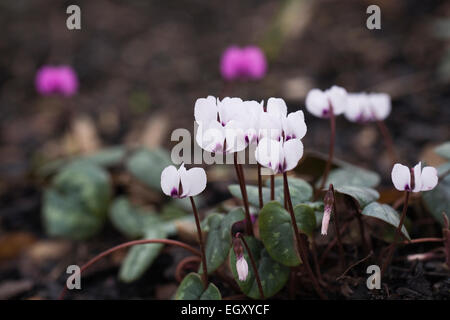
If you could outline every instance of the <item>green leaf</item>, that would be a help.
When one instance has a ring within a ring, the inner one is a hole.
[[[205,250],[208,270],[208,273],[212,273],[223,264],[227,257],[232,243],[231,234],[231,227],[235,222],[243,220],[245,217],[244,212],[242,208],[238,208],[225,215],[219,214],[214,214],[208,217],[209,232],[207,238]],[[203,270],[201,265],[199,273]]]
[[[160,190],[160,182],[161,174],[164,168],[172,164],[169,153],[162,149],[154,149],[152,150],[142,149],[137,151],[127,160],[126,165],[127,170],[137,179],[149,187],[156,190]]]
[[[260,236],[268,252],[273,259],[287,266],[296,266],[300,264],[300,259],[298,256],[295,244],[294,233],[290,215],[279,202],[273,201],[266,204],[261,211],[258,219]],[[299,230],[311,236],[316,226],[316,216],[313,208],[305,204],[301,204],[294,207],[294,212]]]
[[[258,186],[248,185],[246,187],[248,199],[250,204],[255,207],[259,207],[259,195]],[[233,184],[228,186],[228,188],[231,194],[235,197],[242,200],[243,199],[240,187],[238,184]],[[265,187],[262,188],[263,192],[263,199],[264,203],[270,201],[270,189]]]
[[[346,167],[335,169],[330,172],[326,182],[324,185],[327,190],[330,183],[336,188],[342,186],[354,186],[372,188],[376,187],[380,182],[380,176],[376,173],[360,168],[353,166]],[[320,178],[316,185],[317,188],[319,188],[322,180]]]
[[[312,187],[305,181],[299,178],[289,177],[288,180],[289,188],[292,202],[294,206],[300,203],[310,200],[312,196]],[[258,186],[248,185],[250,186],[246,186],[247,193],[250,204],[255,207],[259,207],[259,195]],[[274,192],[275,196],[275,200],[284,203],[284,190],[283,177],[275,177],[275,188]],[[233,196],[237,198],[242,199],[242,193],[241,195],[240,185],[234,184],[228,187],[230,192]],[[262,187],[263,195],[263,199],[264,203],[270,202],[270,179],[268,179],[266,183],[267,187]]]
[[[129,283],[134,281],[140,278],[151,265],[159,254],[163,247],[163,244],[156,243],[152,244],[135,245],[129,250],[121,266],[119,273],[119,278],[122,282]],[[166,233],[156,226],[154,228],[148,229],[145,233],[145,239],[157,239],[166,238]]]
[[[46,190],[44,194],[43,209],[43,220],[47,233],[52,236],[60,236],[72,239],[85,239],[93,235],[99,231],[103,224],[109,204],[111,196],[111,184],[109,175],[103,168],[88,162],[78,161],[66,165],[55,177],[52,182],[51,187]]]
[[[440,156],[449,160],[450,160],[450,141],[447,141],[434,149],[435,152]]]
[[[370,203],[379,199],[379,194],[376,190],[369,188],[364,187],[346,186],[339,186],[334,189],[339,193],[341,193],[349,196],[355,199],[359,204],[361,208],[363,208]]]
[[[283,288],[288,280],[290,269],[272,259],[260,241],[252,237],[246,236],[245,239],[255,260],[263,289],[265,298],[273,296]],[[244,294],[254,299],[261,298],[251,262],[247,252],[244,246],[244,257],[248,264],[248,275],[245,281],[240,281],[236,269],[236,257],[233,249],[230,250],[230,262],[231,270],[236,281]]]
[[[435,219],[444,225],[442,213],[445,212],[450,221],[450,175],[448,175],[439,181],[437,185],[433,190],[422,192],[422,198],[426,207],[431,213]],[[448,170],[450,166],[448,163],[443,165],[438,168],[438,173],[441,174]]]
[[[391,225],[396,228],[397,228],[400,222],[400,217],[396,210],[390,206],[385,204],[381,204],[377,202],[373,202],[365,207],[362,212],[362,214],[367,216],[376,218],[385,222]],[[410,237],[404,225],[402,227],[402,232],[408,240]]]
[[[183,280],[177,290],[175,296],[175,300],[221,300],[221,295],[218,289],[213,283],[209,283],[209,284],[206,290],[204,290],[202,280],[199,274],[193,273],[189,273]]]
[[[121,232],[129,238],[135,238],[142,237],[145,233],[148,227],[161,222],[159,218],[153,213],[132,206],[126,197],[118,197],[113,203],[109,211],[109,217],[112,224]]]

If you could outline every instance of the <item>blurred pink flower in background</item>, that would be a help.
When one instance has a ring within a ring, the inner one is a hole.
[[[72,67],[68,66],[42,66],[38,71],[36,75],[35,82],[36,89],[39,93],[43,95],[60,94],[64,96],[72,96],[77,92],[78,88],[78,79],[76,74]]]
[[[263,51],[258,46],[249,46],[242,48],[235,46],[231,46],[226,49],[223,54],[221,59],[220,66],[221,74],[226,80],[247,79],[251,79],[255,80],[263,78],[265,76],[267,68],[267,62]]]

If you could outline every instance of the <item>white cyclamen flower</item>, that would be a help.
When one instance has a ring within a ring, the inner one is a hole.
[[[294,139],[284,142],[267,138],[263,138],[259,143],[255,151],[255,159],[263,166],[269,168],[275,173],[273,174],[282,173],[291,170],[296,167],[303,154],[303,143],[298,139]]]
[[[236,268],[238,275],[239,280],[241,281],[245,281],[248,275],[248,265],[243,255],[241,255],[236,261]]]
[[[195,106],[195,119],[199,126],[196,136],[196,141],[201,148],[209,152],[220,153],[229,153],[241,151],[246,147],[248,143],[245,138],[246,131],[245,122],[246,118],[243,107],[243,101],[239,98],[225,98],[221,101],[212,96],[205,98],[197,99]]]
[[[363,122],[379,120],[383,120],[390,114],[391,108],[391,103],[390,96],[386,94],[382,93],[373,93],[369,94],[363,93],[354,93],[348,94],[347,105],[345,111],[345,115],[348,120],[354,122]]]
[[[174,198],[182,198],[199,195],[205,188],[207,180],[206,174],[204,169],[200,168],[194,168],[187,170],[182,163],[178,171],[175,166],[169,166],[165,168],[162,172],[161,177],[161,188],[165,194]]]
[[[347,93],[345,89],[337,86],[334,86],[329,89],[323,91],[319,89],[313,89],[308,92],[306,99],[306,107],[309,112],[317,117],[326,118],[330,117],[330,105],[332,106],[334,115],[339,115],[343,113],[346,107],[347,103]]]
[[[438,178],[437,171],[434,167],[428,166],[421,169],[421,161],[413,168],[414,176],[414,184],[412,187],[411,176],[411,170],[406,166],[402,165],[398,163],[394,165],[391,175],[393,184],[397,190],[402,191],[406,190],[409,191],[416,192],[432,190],[436,186],[438,182]]]

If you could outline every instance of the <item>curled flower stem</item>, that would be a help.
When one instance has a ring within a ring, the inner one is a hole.
[[[242,165],[238,164],[237,153],[234,153],[234,163],[242,195],[243,199],[245,212],[246,222],[246,233],[249,235],[253,235],[253,228],[250,213],[248,199],[246,187],[245,183],[245,179],[242,167]]]
[[[197,256],[188,256],[180,261],[177,266],[176,268],[175,275],[176,280],[180,283],[182,281],[184,274],[183,276],[183,271],[186,267],[188,265],[192,263],[197,263],[198,265],[201,261],[201,259]]]
[[[340,263],[342,269],[345,264],[345,253],[343,247],[340,230],[339,222],[339,218],[336,206],[336,197],[333,185],[331,184],[330,183],[330,188],[332,191],[334,200],[333,201],[333,210],[334,216],[333,223],[335,230],[338,246],[339,249]]]
[[[192,196],[189,196],[190,200],[193,210],[198,234],[198,238],[201,251],[201,255],[203,272],[202,277],[204,288],[205,290],[208,286],[208,275],[206,257],[205,249],[203,239],[198,211],[195,204],[194,200]]]
[[[244,236],[243,237],[241,233],[240,238],[248,254],[252,267],[258,287],[261,297],[261,299],[265,299],[265,298],[262,285],[259,274],[253,255],[250,250]]]
[[[270,196],[272,202],[275,198],[275,193],[274,191],[275,187],[274,176],[273,173],[270,177],[270,186],[271,184],[270,191]]]
[[[259,202],[259,206],[261,210],[264,204],[263,201],[262,184],[261,167],[261,166],[258,162],[257,166],[258,174],[258,184]]]
[[[314,288],[317,293],[322,299],[326,300],[327,298],[323,293],[321,289],[318,281],[311,268],[308,257],[308,253],[306,245],[300,234],[297,224],[291,199],[288,184],[288,180],[286,172],[283,172],[284,190],[284,195],[287,199],[288,207],[288,211],[291,217],[291,221],[294,231],[294,235],[297,243],[297,247],[298,253],[304,265],[309,276],[312,281]]]
[[[383,275],[386,269],[389,265],[392,259],[393,254],[395,250],[398,240],[399,236],[400,238],[401,231],[406,215],[410,193],[408,190],[405,190],[405,199],[401,218],[395,234],[394,241],[389,248],[389,250],[387,254],[387,256],[382,266],[381,271],[381,276]]]
[[[394,164],[397,160],[397,155],[394,146],[392,138],[386,125],[384,121],[378,120],[377,119],[376,123],[383,137],[385,145],[387,149],[392,162]]]
[[[136,245],[148,244],[155,243],[166,244],[178,246],[187,250],[194,254],[194,255],[201,256],[201,253],[196,249],[182,242],[173,240],[165,239],[143,239],[141,240],[137,240],[126,242],[104,251],[96,256],[90,260],[80,268],[80,274],[86,270],[91,266],[104,257],[118,250],[128,247]],[[60,294],[59,299],[60,300],[64,299],[65,294],[67,290],[67,286],[66,285]]]
[[[332,105],[331,106],[331,102],[329,107],[330,113],[330,141],[328,158],[326,166],[318,192],[320,192],[324,187],[325,183],[327,180],[332,163],[334,154],[335,134],[335,117]]]

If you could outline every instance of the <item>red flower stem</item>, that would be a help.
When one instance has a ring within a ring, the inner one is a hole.
[[[104,251],[96,256],[90,260],[80,268],[80,274],[86,270],[91,266],[104,257],[118,250],[128,247],[136,245],[141,245],[145,244],[158,243],[178,246],[187,250],[194,254],[194,255],[201,256],[201,253],[196,249],[182,242],[173,240],[165,239],[143,239],[141,240],[137,240],[126,242]],[[63,299],[67,290],[67,286],[66,285],[60,294],[59,301]]]
[[[257,267],[253,255],[250,250],[244,236],[240,235],[240,238],[249,256],[252,267],[258,287],[260,293],[261,299],[265,299],[262,285]]]
[[[203,272],[202,277],[204,287],[205,291],[208,286],[208,276],[207,265],[205,249],[200,223],[199,215],[194,200],[192,196],[189,196],[190,200],[194,214],[198,234],[198,238],[201,251],[201,255]]]
[[[419,243],[436,242],[443,242],[444,240],[444,238],[421,238],[417,239],[413,239],[409,241],[405,241],[401,243],[403,244],[415,244]]]
[[[294,231],[294,235],[297,243],[297,247],[298,253],[304,265],[309,276],[312,281],[314,289],[320,297],[322,299],[326,300],[327,298],[323,293],[318,282],[318,281],[311,268],[308,257],[308,253],[306,245],[300,234],[297,224],[291,199],[288,184],[288,180],[286,172],[283,172],[284,188],[285,192],[285,196],[287,199],[290,216],[291,216],[291,221]]]
[[[398,240],[399,236],[400,238],[401,231],[406,215],[410,193],[408,190],[405,190],[405,199],[401,218],[394,237],[394,241],[391,245],[388,250],[387,256],[382,266],[381,271],[381,277],[384,273],[384,272],[389,265],[392,259],[393,254],[395,250]]]
[[[261,166],[258,162],[257,166],[258,174],[258,183],[259,201],[259,206],[261,210],[264,204],[263,201],[262,184],[261,167]]]
[[[334,154],[335,134],[335,117],[332,105],[330,103],[329,111],[330,109],[330,141],[328,158],[326,166],[318,192],[319,192],[323,189],[331,168],[332,163]]]
[[[250,214],[249,207],[248,198],[245,183],[245,179],[241,164],[238,164],[237,153],[234,153],[234,163],[236,172],[239,182],[242,195],[243,199],[245,212],[246,222],[246,233],[249,235],[253,235],[253,228]]]
[[[319,263],[317,253],[317,248],[315,239],[313,234],[311,238],[312,252],[313,259],[314,261],[315,269],[319,282],[323,282],[323,278],[322,277]]]
[[[322,265],[325,261],[328,255],[328,254],[331,250],[336,244],[337,242],[337,238],[334,238],[328,245],[322,254],[319,261],[319,265]],[[348,220],[347,222],[345,222],[340,231],[342,233],[346,230],[350,223]]]
[[[271,184],[270,191],[270,197],[271,201],[275,200],[275,195],[274,188],[275,190],[274,174],[270,175],[270,186]]]
[[[394,146],[392,138],[386,125],[384,121],[378,120],[377,119],[376,123],[383,137],[385,145],[387,149],[392,162],[393,163],[397,162],[397,155]]]
[[[345,260],[345,254],[342,242],[339,223],[339,217],[336,206],[336,196],[333,185],[331,184],[330,183],[330,187],[333,193],[333,199],[334,197],[333,204],[333,210],[334,216],[333,223],[336,235],[339,251],[340,261],[340,265],[342,269],[346,263]]]

